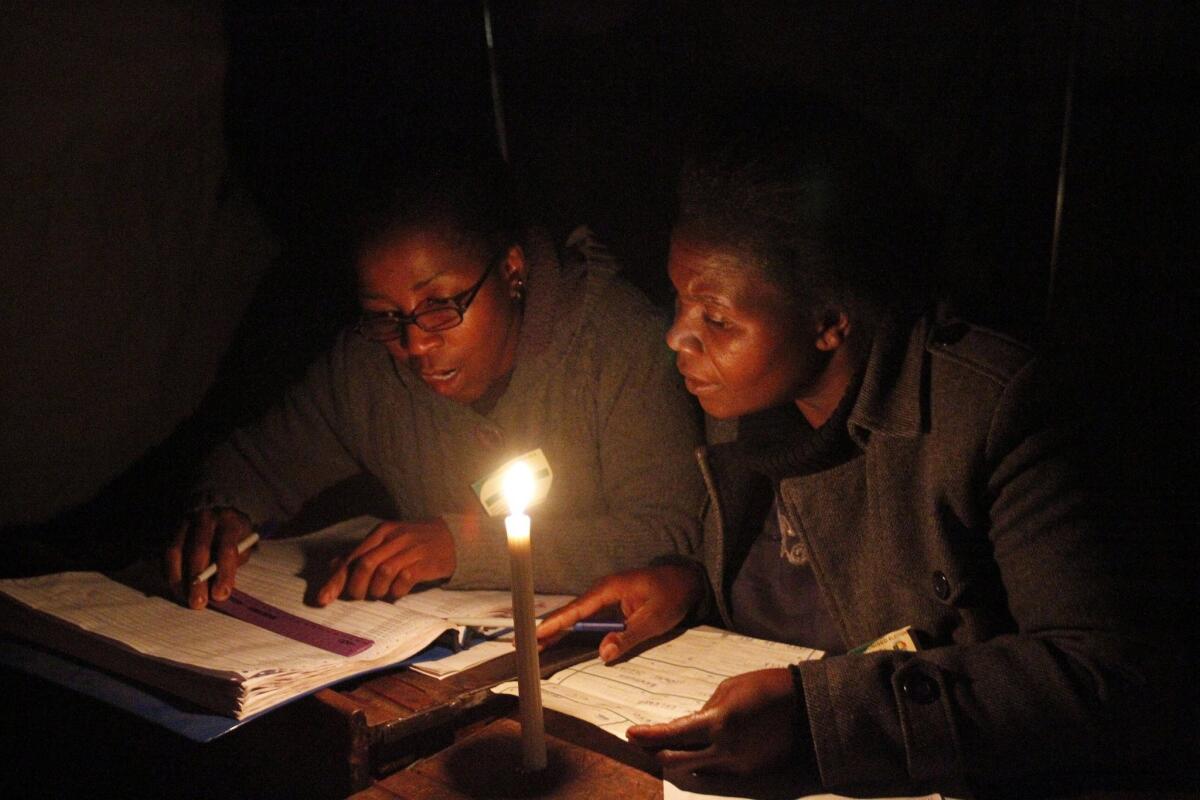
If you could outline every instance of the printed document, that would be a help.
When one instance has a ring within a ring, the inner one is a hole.
[[[165,691],[213,711],[240,719],[344,678],[400,662],[421,651],[451,627],[446,618],[512,616],[509,591],[459,592],[436,589],[415,593],[395,602],[339,600],[323,608],[305,604],[305,594],[324,581],[330,559],[353,548],[378,521],[364,516],[303,537],[262,542],[237,575],[238,591],[281,612],[296,627],[306,622],[373,642],[364,652],[347,657],[210,609],[191,611],[167,596],[155,564],[139,565],[113,577],[95,572],[72,572],[0,581],[0,612],[0,629]],[[544,613],[572,599],[568,595],[538,596],[537,612]]]

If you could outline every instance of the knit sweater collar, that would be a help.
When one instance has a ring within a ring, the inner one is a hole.
[[[860,372],[851,382],[834,412],[826,422],[816,429],[812,427],[793,403],[782,405],[744,416],[739,419],[735,456],[744,466],[777,482],[783,478],[811,473],[843,461],[858,451],[847,430],[847,421],[857,399],[861,380]]]

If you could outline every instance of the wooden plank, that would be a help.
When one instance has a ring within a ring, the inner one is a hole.
[[[550,798],[554,800],[594,800],[599,797],[619,797],[623,800],[661,800],[662,787],[660,778],[602,754],[551,735],[547,736],[548,769],[531,775],[520,770],[520,729],[518,723],[509,717],[491,723],[434,756],[378,781],[374,787],[404,798]],[[354,800],[376,800],[388,796],[359,794]]]
[[[440,680],[406,669],[374,676],[333,690],[347,703],[361,709],[372,744],[399,740],[436,726],[446,725],[456,716],[487,702],[490,688],[502,682],[516,679],[515,656],[508,654],[456,675]],[[595,656],[596,636],[569,637],[542,654],[542,675],[547,676],[563,668]],[[317,698],[323,702],[331,697],[322,691]]]

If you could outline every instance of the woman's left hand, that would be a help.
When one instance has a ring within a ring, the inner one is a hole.
[[[791,755],[795,740],[797,705],[791,674],[786,667],[754,671],[729,678],[720,684],[701,710],[667,723],[631,726],[626,733],[630,741],[648,749],[657,750],[656,759],[662,766],[697,772],[724,772],[744,775],[762,769],[778,766]]]
[[[387,521],[380,524],[349,554],[335,562],[333,574],[317,593],[317,604],[324,607],[341,596],[347,599],[397,599],[408,594],[417,583],[451,577],[456,567],[455,544],[451,532],[442,519],[422,522]]]

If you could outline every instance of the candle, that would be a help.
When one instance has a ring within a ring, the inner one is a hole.
[[[531,470],[522,460],[510,466],[504,477],[503,490],[509,513],[505,519],[512,578],[511,585],[518,678],[519,709],[522,740],[523,767],[529,772],[544,769],[547,762],[540,685],[540,672],[535,627],[534,599],[529,517],[524,511],[534,492],[534,480]]]

